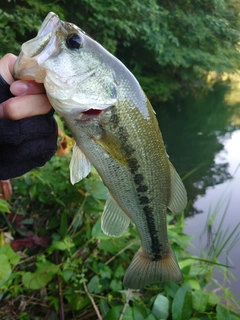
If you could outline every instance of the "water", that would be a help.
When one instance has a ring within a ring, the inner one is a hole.
[[[214,208],[218,207],[217,211],[218,213],[214,221],[214,231],[216,232],[226,209],[227,211],[224,223],[222,227],[223,232],[229,227],[228,235],[233,230],[240,221],[240,192],[239,188],[240,184],[240,169],[238,169],[240,161],[240,152],[239,148],[240,136],[240,130],[233,133],[230,139],[224,143],[224,150],[216,156],[216,163],[221,163],[223,160],[229,163],[228,171],[233,175],[233,179],[230,180],[218,185],[208,188],[206,194],[203,196],[198,196],[193,205],[199,210],[203,211],[202,214],[186,219],[186,225],[185,232],[190,235],[194,234],[193,244],[195,248],[189,250],[191,253],[200,255],[202,249],[206,247],[207,243],[207,236],[206,231],[203,235],[203,231],[208,220],[208,211],[213,212]],[[225,283],[225,286],[230,287],[234,295],[240,298],[240,264],[239,251],[240,239],[238,239],[237,243],[233,248],[228,255],[226,249],[220,257],[220,262],[235,267],[235,269],[231,271],[237,280],[229,283]],[[223,280],[221,276],[217,274],[217,278],[221,283]]]
[[[207,234],[202,235],[208,218],[208,213],[213,211],[220,202],[218,212],[212,229],[217,230],[225,209],[228,203],[226,216],[222,228],[224,233],[229,226],[229,233],[240,221],[240,167],[237,171],[240,161],[240,104],[237,100],[233,100],[233,87],[229,85],[220,86],[214,86],[213,91],[205,95],[183,99],[178,99],[160,108],[154,106],[170,159],[182,177],[186,176],[184,183],[187,189],[188,197],[191,202],[190,211],[186,220],[185,232],[190,235],[194,235],[193,244],[195,248],[189,251],[198,256],[207,244]],[[239,253],[240,239],[230,252],[228,261],[226,261],[226,251],[219,258],[221,263],[227,263],[236,268],[231,270],[237,280],[225,285],[230,286],[233,293],[240,298],[240,257]],[[220,275],[216,275],[219,281],[223,281]]]

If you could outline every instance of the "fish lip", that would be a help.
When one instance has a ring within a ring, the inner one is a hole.
[[[58,29],[61,21],[55,13],[51,12],[46,16],[40,28],[36,37],[28,41],[22,45],[22,49],[14,65],[13,70],[13,76],[15,79],[28,80],[34,80],[37,82],[43,82],[46,74],[43,70],[39,71],[39,67],[42,61],[38,57],[44,58],[44,54],[40,56],[41,51],[37,51],[33,44],[36,42],[46,42],[46,45],[51,46],[54,40],[53,38],[54,30]],[[38,70],[38,74],[36,78],[36,70]],[[29,50],[30,47],[33,50]]]
[[[44,36],[52,32],[52,30],[56,28],[61,22],[61,21],[58,16],[54,13],[50,11],[42,23],[41,27],[38,32],[38,36]]]

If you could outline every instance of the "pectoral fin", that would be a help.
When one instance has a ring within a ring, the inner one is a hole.
[[[78,182],[84,178],[90,173],[91,169],[91,164],[84,153],[83,153],[77,145],[76,143],[73,148],[73,153],[70,164],[70,180],[72,184],[74,184]]]
[[[170,166],[171,186],[171,195],[170,200],[168,206],[169,209],[172,213],[177,214],[183,211],[185,208],[187,204],[187,195],[186,190],[181,179],[172,164],[169,161]]]
[[[116,160],[122,165],[124,166],[128,166],[128,164],[126,160],[126,151],[124,150],[124,146],[122,141],[120,140],[110,132],[105,130],[102,133],[102,134],[101,138],[95,138],[95,141]]]
[[[102,231],[106,234],[113,237],[119,237],[125,232],[129,225],[130,221],[128,217],[122,210],[114,200],[110,194],[105,205],[103,214],[101,219],[101,223]]]

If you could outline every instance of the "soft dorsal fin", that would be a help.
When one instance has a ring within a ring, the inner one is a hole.
[[[76,143],[73,148],[73,153],[70,164],[70,179],[72,184],[74,184],[78,182],[84,178],[90,173],[91,169],[91,164],[89,160],[88,160],[86,156],[80,149],[77,145]]]
[[[187,195],[186,190],[180,177],[171,163],[172,162],[169,162],[170,166],[171,186],[171,195],[170,200],[168,206],[169,209],[172,213],[177,214],[183,211],[185,208],[187,204]]]
[[[106,202],[101,220],[101,227],[103,232],[108,235],[114,237],[119,237],[125,232],[129,225],[130,221],[129,217],[125,214],[115,201],[109,193],[109,196]]]

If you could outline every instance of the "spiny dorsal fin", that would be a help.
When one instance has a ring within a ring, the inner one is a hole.
[[[102,231],[106,234],[113,237],[119,237],[125,232],[129,225],[130,221],[128,217],[122,210],[114,200],[110,194],[105,205],[103,214],[101,219],[101,223]]]
[[[133,289],[140,289],[150,284],[160,282],[172,282],[183,283],[183,277],[179,267],[178,263],[174,254],[171,248],[168,254],[163,258],[156,261],[151,260],[141,246],[135,255],[130,265],[125,274],[123,282],[124,286]]]
[[[74,184],[78,182],[84,178],[90,173],[91,169],[91,164],[84,153],[83,153],[77,145],[76,143],[73,148],[73,153],[70,164],[70,180],[72,184]]]
[[[172,213],[177,214],[183,211],[185,208],[187,204],[187,195],[186,190],[180,177],[171,163],[172,162],[169,162],[170,166],[171,186],[171,195],[170,200],[168,206],[169,209]]]

